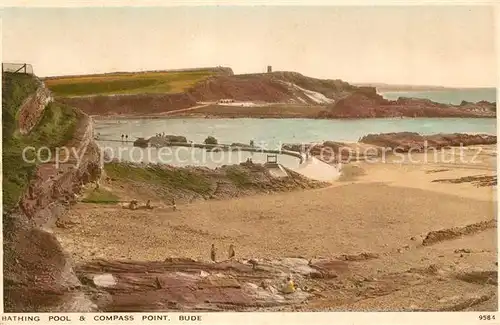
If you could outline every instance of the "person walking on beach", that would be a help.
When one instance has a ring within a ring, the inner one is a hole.
[[[177,209],[175,200],[173,197],[172,202],[172,207],[173,211],[176,211]]]
[[[125,135],[126,141],[127,143],[128,141],[128,135]]]
[[[124,134],[122,134],[121,137],[122,143],[124,139]]]
[[[235,253],[234,246],[232,243],[229,247],[228,255],[228,259],[233,259],[235,257]]]
[[[211,249],[210,257],[213,262],[216,262],[216,249],[214,244],[212,244]]]

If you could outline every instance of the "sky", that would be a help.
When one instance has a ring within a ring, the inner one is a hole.
[[[267,65],[272,65],[274,70],[296,71],[311,77],[343,80],[356,83],[373,82],[393,84],[436,85],[455,87],[495,87],[497,67],[495,49],[495,12],[491,6],[416,6],[326,7],[206,6],[202,7],[112,8],[4,8],[2,14],[2,62],[30,62],[38,76],[84,74],[120,71],[139,71],[214,66],[229,66],[236,74],[265,72]]]

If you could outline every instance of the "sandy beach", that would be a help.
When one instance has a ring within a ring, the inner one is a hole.
[[[397,274],[404,275],[410,268],[425,268],[431,265],[447,271],[496,270],[496,186],[479,186],[473,182],[451,183],[443,180],[493,176],[495,172],[494,146],[483,146],[476,162],[468,164],[437,161],[430,163],[395,163],[389,159],[385,162],[359,162],[354,165],[345,165],[343,169],[355,168],[357,172],[324,188],[279,194],[254,196],[225,200],[207,201],[181,205],[174,211],[159,199],[152,199],[156,209],[130,211],[119,206],[78,203],[70,212],[69,219],[73,225],[66,229],[56,228],[56,236],[78,264],[95,259],[161,261],[168,257],[178,257],[209,261],[210,245],[214,243],[218,252],[218,260],[225,260],[229,244],[235,244],[237,259],[268,259],[288,257],[317,258],[337,258],[343,255],[376,254],[377,259],[368,259],[350,266],[352,274],[381,277]],[[421,244],[430,232],[472,225],[489,221],[493,223],[465,236],[446,238],[430,246]],[[372,308],[368,302],[352,305],[346,300],[338,302],[311,302],[310,309],[338,305],[341,310]],[[123,188],[105,184],[124,200],[134,199],[145,201],[150,195],[133,192],[132,187]],[[387,309],[393,304],[406,304],[404,298],[393,298],[386,302]],[[445,287],[444,292],[457,284],[452,281],[438,284]],[[417,294],[422,299],[433,286],[426,282],[427,289]],[[466,157],[472,158],[476,151],[467,149]]]

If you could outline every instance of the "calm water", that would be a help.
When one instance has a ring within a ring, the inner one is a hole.
[[[496,102],[496,88],[478,88],[476,89],[464,89],[454,90],[432,91],[421,91],[399,92],[383,92],[379,93],[386,99],[395,100],[401,97],[412,97],[429,99],[433,101],[448,104],[453,104],[458,105],[464,100],[470,102],[477,102],[483,100],[491,102]]]
[[[107,148],[108,153],[116,158],[138,162],[160,162],[178,166],[199,165],[214,168],[226,164],[235,164],[250,158],[255,162],[266,162],[267,154],[240,152],[208,152],[202,149],[180,148],[164,148],[160,150],[153,148],[142,149],[132,146],[132,142],[139,137],[147,138],[163,132],[167,134],[187,136],[188,141],[202,143],[207,136],[215,136],[221,144],[248,143],[252,140],[258,145],[270,149],[280,148],[282,143],[298,143],[321,142],[328,140],[343,141],[357,141],[361,137],[368,134],[406,131],[424,134],[467,132],[496,134],[496,119],[487,119],[449,118],[445,119],[433,118],[326,120],[298,119],[255,119],[251,118],[235,119],[198,119],[156,119],[96,120],[96,132],[100,133],[100,145]],[[387,92],[382,94],[385,98],[394,99],[405,97],[427,98],[437,102],[459,104],[463,100],[474,102],[482,100],[496,101],[496,88],[484,88],[482,89],[437,91],[417,92]],[[288,156],[280,155],[279,162],[288,167],[312,176],[316,173],[337,175],[337,171],[332,171],[330,166],[299,166],[298,159]],[[118,140],[122,134],[128,134],[130,143],[104,141],[107,139]]]
[[[480,118],[414,118],[334,120],[292,119],[255,119],[251,118],[237,119],[214,119],[192,118],[190,119],[158,119],[96,120],[96,131],[100,133],[101,139],[119,139],[121,134],[128,134],[131,140],[141,137],[147,138],[161,132],[168,134],[186,136],[188,140],[198,143],[202,143],[207,136],[215,136],[222,144],[230,144],[234,142],[248,143],[253,139],[256,144],[265,145],[270,149],[279,148],[281,143],[302,142],[314,142],[330,140],[343,141],[356,141],[361,137],[370,133],[382,133],[407,131],[425,134],[463,132],[496,133],[496,119]]]
[[[163,163],[179,166],[195,165],[213,168],[228,164],[236,164],[249,158],[256,162],[266,162],[267,154],[240,152],[208,152],[203,149],[182,148],[144,149],[132,146],[132,142],[139,137],[147,138],[158,133],[186,136],[188,140],[201,144],[207,136],[215,136],[221,144],[230,144],[234,142],[248,143],[252,140],[258,145],[271,149],[280,148],[282,143],[322,142],[327,140],[344,141],[357,141],[361,136],[371,133],[379,133],[409,131],[425,134],[463,132],[496,133],[496,119],[441,119],[433,118],[330,120],[294,119],[197,119],[174,119],[96,120],[96,132],[100,133],[100,146],[108,148],[107,152],[115,158],[127,161],[159,163]],[[285,166],[299,171],[304,166],[300,166],[297,158],[281,155],[278,161]],[[130,142],[126,143],[107,141],[120,139],[121,134],[128,134]],[[313,173],[315,168],[307,168],[307,173]]]

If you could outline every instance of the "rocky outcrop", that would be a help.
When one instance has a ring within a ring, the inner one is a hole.
[[[164,262],[114,261],[98,260],[81,265],[76,269],[77,275],[86,286],[88,291],[99,310],[111,312],[178,311],[249,311],[291,305],[298,305],[315,296],[318,292],[314,287],[316,278],[332,278],[348,272],[347,262],[332,260],[321,260],[311,264],[307,260],[299,258],[286,258],[274,260],[229,260],[217,263],[208,263],[187,259],[179,259],[167,258]],[[292,276],[297,287],[294,293],[284,293],[282,289],[288,276]]]
[[[476,103],[464,101],[463,100],[459,106],[462,108],[467,109],[472,111],[488,113],[491,112],[496,112],[496,102],[480,101]]]
[[[29,133],[36,125],[40,119],[45,108],[48,103],[52,101],[52,97],[50,91],[46,88],[45,84],[38,79],[36,79],[39,84],[39,86],[35,93],[34,93],[26,99],[22,105],[19,110],[19,115],[18,120],[20,133],[25,134]]]
[[[151,145],[157,147],[168,146],[169,144],[176,143],[186,143],[188,142],[186,137],[184,136],[170,135],[166,135],[162,136],[157,136],[149,138],[148,141]]]
[[[74,196],[79,193],[81,187],[85,184],[99,179],[101,171],[100,160],[100,151],[93,139],[93,128],[91,120],[88,116],[78,111],[78,124],[73,138],[71,142],[67,144],[68,152],[67,156],[60,155],[59,162],[53,161],[38,166],[34,181],[30,182],[28,190],[21,199],[19,206],[22,213],[37,226],[50,229],[57,222],[57,217],[72,200],[74,200]]]
[[[214,101],[227,98],[239,101],[247,101],[269,103],[291,103],[314,104],[324,104],[342,96],[357,88],[346,83],[340,80],[326,80],[307,77],[295,72],[272,72],[274,73],[240,75],[220,77],[215,77],[199,82],[191,89],[187,91],[199,101]]]
[[[475,175],[477,176],[467,176],[456,178],[440,179],[436,179],[431,182],[448,183],[456,184],[465,183],[471,183],[476,186],[478,187],[495,186],[497,185],[497,176]]]
[[[455,239],[465,235],[469,235],[477,233],[488,229],[497,227],[497,221],[493,219],[493,220],[479,222],[462,227],[457,227],[435,231],[432,231],[427,234],[422,243],[423,246],[428,246],[442,241]]]
[[[356,143],[349,143],[330,141],[326,141],[322,143],[290,144],[283,144],[281,149],[296,152],[303,152],[315,157],[327,163],[331,163],[335,164],[339,162],[348,163],[347,162],[368,160],[381,155],[385,152],[405,152],[412,151],[421,152],[430,149],[438,149],[459,146],[487,145],[496,144],[498,138],[494,135],[482,134],[468,134],[460,133],[446,134],[422,135],[412,132],[398,132],[396,133],[370,134],[363,137]]]
[[[128,115],[126,116],[138,115],[142,116],[151,115],[167,112],[174,110],[188,108],[196,105],[196,99],[187,93],[179,93],[177,94],[148,94],[126,95],[94,96],[73,97],[61,98],[59,100],[64,103],[77,108],[90,115],[106,116],[121,115]]]
[[[276,177],[272,175],[268,168],[260,164],[248,162],[237,165],[225,165],[219,168],[211,169],[204,167],[175,167],[167,165],[155,164],[145,165],[129,163],[112,162],[104,166],[109,178],[110,186],[132,186],[144,193],[151,193],[152,196],[160,194],[162,198],[169,202],[174,199],[179,203],[191,202],[195,200],[224,199],[262,194],[290,192],[298,190],[319,188],[328,186],[329,183],[311,180],[291,170],[286,169],[286,177]],[[147,178],[136,178],[135,174],[138,168],[142,169],[141,174],[148,175]]]
[[[491,103],[483,101],[478,103],[463,103],[460,105],[450,105],[437,103],[427,99],[407,98],[402,97],[395,101],[386,100],[381,96],[377,94],[375,88],[366,87],[356,91],[328,106],[325,110],[320,113],[318,117],[323,118],[362,118],[385,117],[496,117],[496,103]]]
[[[423,135],[412,132],[399,132],[397,133],[370,134],[361,138],[359,142],[376,146],[395,150],[399,152],[406,152],[410,150],[415,150],[419,151],[424,150],[427,148],[433,148],[438,149],[456,146],[487,145],[497,144],[497,138],[495,135],[481,134],[467,134],[461,133],[445,134]]]
[[[133,145],[137,147],[146,148],[149,146],[158,147],[168,146],[172,144],[187,144],[187,138],[183,136],[169,135],[165,135],[163,136],[157,136],[151,137],[147,139],[143,138],[138,138],[138,139],[134,141]]]
[[[30,183],[28,189],[21,199],[18,208],[4,217],[4,307],[7,312],[71,311],[92,311],[93,304],[79,292],[80,283],[73,272],[71,262],[50,229],[57,224],[58,219],[74,201],[84,184],[98,179],[101,173],[100,152],[93,138],[93,127],[90,117],[78,111],[79,121],[73,138],[67,146],[72,155],[61,156],[59,161],[65,161],[58,166],[54,161],[38,165],[35,177]]]

